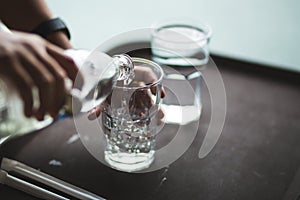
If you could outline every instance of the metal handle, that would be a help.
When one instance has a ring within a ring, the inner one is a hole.
[[[64,197],[47,190],[27,182],[18,178],[12,176],[7,173],[6,171],[0,170],[0,183],[4,184],[13,188],[17,189],[34,196],[42,199],[49,200],[68,200],[68,199]]]

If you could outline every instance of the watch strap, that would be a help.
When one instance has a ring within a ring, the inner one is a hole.
[[[36,27],[36,28],[32,30],[32,34],[33,33],[37,34],[45,38],[50,34],[57,31],[63,31],[70,40],[70,33],[66,25],[63,21],[62,19],[58,18],[54,18],[43,22]]]

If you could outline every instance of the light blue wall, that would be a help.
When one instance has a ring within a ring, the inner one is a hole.
[[[118,1],[90,0],[81,1],[67,0],[46,0],[55,15],[60,16],[68,23],[72,32],[72,42],[76,47],[92,49],[96,47],[104,41],[117,34],[139,28],[148,27],[155,21],[171,17],[188,17],[193,18],[210,23],[213,29],[213,37],[211,41],[211,50],[215,53],[228,56],[277,66],[300,71],[300,0],[177,0],[147,0],[149,1],[137,0]]]

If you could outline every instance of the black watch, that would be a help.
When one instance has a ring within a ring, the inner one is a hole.
[[[63,31],[69,39],[71,38],[70,33],[65,23],[59,18],[56,18],[52,19],[45,21],[40,24],[34,29],[31,32],[39,35],[45,38],[50,34],[57,31]]]

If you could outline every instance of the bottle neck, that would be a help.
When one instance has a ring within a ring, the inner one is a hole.
[[[124,84],[130,83],[134,76],[134,68],[133,63],[131,59],[128,55],[124,54],[116,55],[111,57],[106,54],[101,52],[95,51],[91,53],[87,51],[77,50],[68,50],[64,52],[75,60],[75,62],[78,66],[83,77],[83,86],[79,89],[74,88],[70,90],[72,101],[69,101],[65,104],[69,105],[66,107],[69,113],[75,114],[78,112],[87,112],[92,109],[97,105],[101,103],[111,92],[117,81],[124,81]],[[75,86],[77,85],[75,79]]]
[[[134,76],[134,66],[131,57],[126,54],[119,54],[121,55],[117,55],[113,56],[113,60],[114,59],[116,63],[116,67],[118,68],[118,75],[117,80],[119,81],[123,80],[126,81],[131,80]]]

